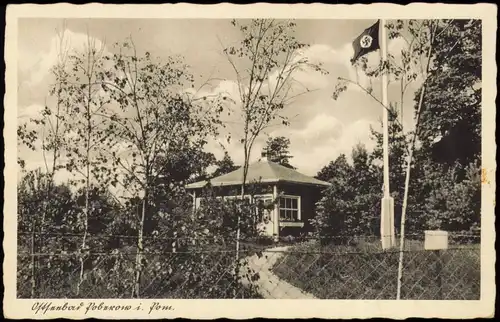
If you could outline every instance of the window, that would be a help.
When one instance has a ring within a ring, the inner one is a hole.
[[[223,200],[242,200],[242,199],[241,195],[236,195],[238,196],[225,196],[224,195]],[[251,202],[251,196],[247,195],[246,195],[242,198],[246,199],[249,202]]]
[[[217,196],[213,197],[207,196],[209,197],[196,197],[195,204],[195,209],[199,209],[201,207],[206,207],[208,202],[211,200],[215,200],[219,201],[224,199],[223,198],[222,196]]]
[[[237,199],[241,200],[242,199],[241,195],[231,195],[227,196],[222,197],[226,200]],[[252,198],[248,195],[246,195],[242,198],[249,200]]]
[[[280,220],[285,221],[298,221],[301,219],[300,210],[300,196],[282,196],[280,199],[280,208],[279,210]]]
[[[265,215],[269,220],[273,221],[272,220],[272,203],[273,199],[272,195],[259,195],[254,197],[254,202],[256,203],[257,207],[256,212],[257,210],[257,218],[258,222],[264,221],[263,220]]]

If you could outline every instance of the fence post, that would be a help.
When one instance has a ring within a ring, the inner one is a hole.
[[[435,274],[437,274],[436,281],[438,289],[438,293],[439,299],[443,299],[442,280],[442,275],[443,267],[442,262],[443,258],[442,254],[443,250],[448,249],[448,232],[439,230],[435,230],[431,231],[425,231],[425,237],[424,248],[431,251],[435,255],[436,265]]]
[[[236,262],[238,262],[239,258],[240,234],[240,213],[238,213],[237,222],[236,242],[236,254],[235,259],[236,257]]]
[[[235,258],[237,263],[239,260],[239,252],[240,244],[241,226],[240,228],[241,223],[242,205],[244,199],[243,195],[241,200],[238,200],[237,198],[237,221],[236,240],[236,253]]]
[[[174,240],[172,244],[172,253],[176,253],[177,241],[177,233],[178,232],[174,231],[173,236],[174,236],[173,240]]]
[[[31,238],[31,245],[30,249],[31,255],[31,298],[35,298],[36,283],[36,279],[35,274],[36,274],[35,261],[35,232],[33,227]]]

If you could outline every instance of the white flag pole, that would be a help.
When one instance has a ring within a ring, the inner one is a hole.
[[[389,142],[388,119],[388,71],[384,70],[382,74],[382,92],[383,114],[383,176],[384,188],[383,197],[381,201],[381,236],[382,248],[385,249],[395,246],[394,221],[394,199],[390,196],[389,175]],[[381,53],[383,66],[386,67],[387,59],[387,39],[387,31],[385,27],[386,22],[385,19],[381,19],[380,27],[381,29]]]

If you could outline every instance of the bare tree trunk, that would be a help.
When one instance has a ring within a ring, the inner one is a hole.
[[[423,101],[425,89],[425,83],[422,87],[417,114],[417,118],[415,134],[413,136],[411,145],[407,160],[407,164],[405,182],[405,187],[402,208],[401,224],[400,233],[400,247],[398,269],[397,299],[400,299],[401,293],[403,264],[404,246],[405,228],[406,214],[408,199],[409,187],[411,171],[411,164],[417,136],[417,132],[416,132],[418,124],[421,108]]]
[[[53,134],[54,146],[52,152],[52,166],[50,169],[44,155],[45,166],[47,173],[47,177],[45,178],[40,177],[39,187],[42,189],[46,189],[46,193],[45,200],[42,201],[42,207],[41,218],[38,228],[36,226],[36,221],[33,221],[32,244],[32,253],[36,253],[36,230],[38,229],[39,233],[39,243],[40,247],[44,247],[41,241],[44,230],[45,221],[49,207],[48,203],[51,198],[53,183],[55,175],[61,142],[59,138],[60,122],[59,118],[60,114],[61,100],[61,94],[62,89],[61,82],[59,79],[57,94],[57,104],[55,128]],[[38,267],[38,259],[33,254],[31,261],[33,273],[31,282],[32,286],[32,298],[36,293],[37,283],[37,279],[35,275]],[[45,139],[42,134],[42,146]],[[44,180],[48,181],[44,185]]]
[[[238,213],[237,224],[236,242],[236,253],[235,258],[236,256],[236,261],[240,260],[239,259],[240,234],[240,225],[241,217],[240,213]]]
[[[136,268],[135,284],[134,291],[134,297],[139,299],[140,295],[140,283],[142,275],[142,267],[143,245],[144,223],[145,219],[146,207],[147,194],[145,193],[142,206],[141,217],[139,224],[138,231],[137,247],[136,262],[135,264]]]
[[[240,251],[241,219],[241,204],[244,200],[246,191],[246,182],[249,162],[248,160],[249,153],[245,145],[244,154],[243,175],[241,189],[240,194],[241,198],[240,203],[238,203],[237,223],[236,236],[236,242],[235,265],[235,279],[238,280],[240,272]],[[236,287],[233,292],[233,298],[237,298]]]
[[[241,193],[241,203],[244,200],[246,191],[246,180],[248,169],[248,157],[249,153],[245,147],[244,155],[243,176],[242,180]],[[241,207],[238,208],[237,221],[236,242],[236,253],[235,258],[237,263],[239,260],[240,237],[241,231],[241,226],[240,228],[241,220]]]
[[[77,288],[77,295],[80,295],[80,288],[84,280],[84,269],[85,253],[87,249],[88,221],[90,210],[90,203],[89,196],[91,173],[90,175],[91,161],[90,152],[91,146],[92,130],[93,130],[91,121],[92,121],[91,105],[92,97],[92,79],[93,69],[91,66],[95,61],[91,51],[94,46],[89,46],[87,61],[87,98],[85,115],[86,121],[86,130],[85,145],[86,149],[85,160],[86,171],[85,176],[86,183],[85,192],[85,206],[83,222],[83,226],[84,230],[82,239],[80,257],[80,271],[79,282]]]
[[[401,296],[403,266],[404,248],[405,228],[406,214],[408,199],[409,187],[411,171],[411,164],[416,142],[418,135],[418,129],[425,92],[425,85],[428,75],[432,52],[433,48],[434,34],[432,31],[432,26],[430,26],[431,33],[430,36],[430,41],[427,58],[428,58],[425,70],[425,75],[422,71],[423,82],[418,104],[417,108],[415,128],[415,132],[413,136],[407,161],[405,184],[401,218],[400,241],[400,247],[398,268],[397,291],[396,299],[399,300]]]
[[[31,241],[31,250],[30,248],[31,254],[31,298],[35,298],[36,290],[36,273],[35,246],[35,236],[36,238],[34,220],[33,218],[33,223]]]
[[[77,288],[77,295],[81,294],[80,293],[80,288],[84,280],[84,258],[87,247],[88,225],[88,221],[90,205],[89,204],[90,176],[89,153],[89,149],[87,149],[87,166],[86,173],[87,177],[86,181],[85,204],[84,217],[83,219],[84,231],[82,239],[80,255],[80,271],[79,282]]]

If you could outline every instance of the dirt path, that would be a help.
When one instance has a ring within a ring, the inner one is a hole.
[[[256,254],[248,258],[248,267],[254,271],[259,273],[260,277],[257,281],[252,283],[257,286],[261,295],[267,299],[314,299],[315,297],[311,294],[307,293],[296,287],[281,279],[272,272],[272,268],[277,261],[285,254],[282,253],[290,247],[287,246],[283,247],[276,247],[264,250],[260,259]]]

